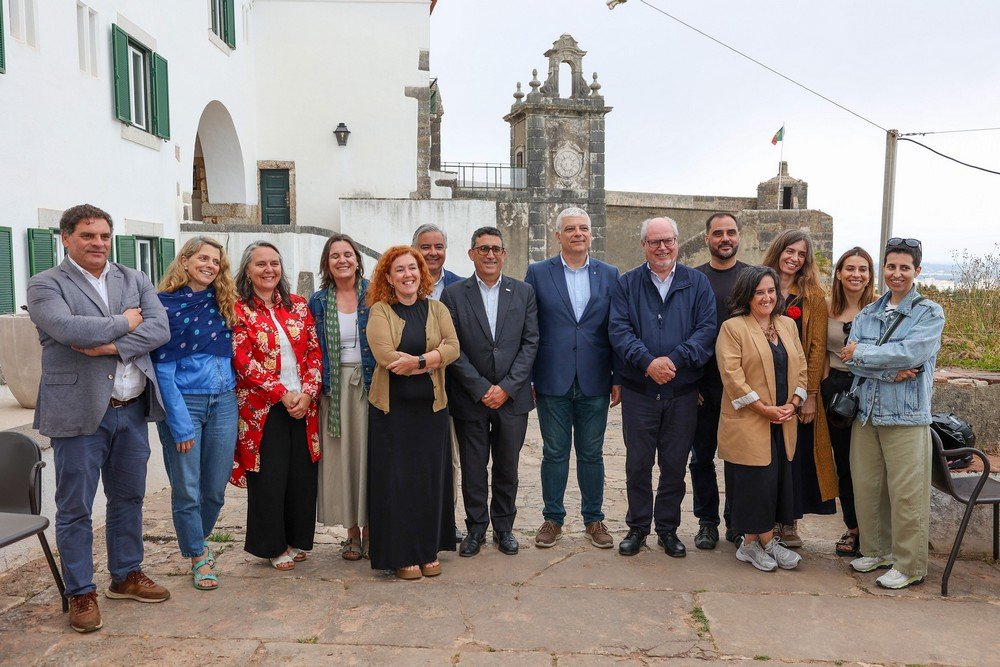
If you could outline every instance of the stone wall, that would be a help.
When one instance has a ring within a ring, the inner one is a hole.
[[[936,375],[932,402],[933,412],[951,412],[968,421],[972,426],[976,435],[977,447],[985,451],[1000,452],[1000,384],[990,384],[985,381],[962,377],[945,380]]]

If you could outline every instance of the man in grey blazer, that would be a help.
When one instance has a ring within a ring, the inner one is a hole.
[[[519,453],[526,433],[528,414],[534,407],[530,384],[531,372],[538,346],[538,329],[533,289],[525,283],[502,275],[505,252],[501,232],[493,227],[482,227],[474,232],[469,256],[475,266],[475,275],[445,288],[442,301],[449,309],[458,334],[461,350],[460,358],[448,367],[447,389],[450,409],[459,443],[462,474],[462,489],[468,533],[460,546],[460,555],[470,557],[479,553],[487,526],[492,522],[495,540],[501,552],[512,556],[518,552],[518,543],[512,532],[516,509]],[[488,483],[487,467],[492,456],[492,500],[487,511]]]
[[[148,278],[140,272],[109,261],[113,224],[109,214],[88,204],[66,209],[59,224],[67,258],[59,265],[30,278],[27,290],[29,314],[37,328],[42,348],[42,373],[33,426],[52,440],[56,481],[56,538],[70,605],[70,625],[79,632],[97,631],[102,625],[94,582],[92,512],[98,479],[102,477],[107,504],[106,534],[108,566],[112,579],[106,597],[160,603],[171,594],[143,574],[142,510],[149,446],[147,422],[163,419],[164,413],[149,353],[169,340],[167,317]]]

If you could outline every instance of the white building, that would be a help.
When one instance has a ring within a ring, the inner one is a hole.
[[[340,198],[430,198],[428,114],[431,102],[428,68],[430,0],[79,0],[0,0],[0,149],[4,158],[0,163],[0,313],[12,312],[25,302],[26,278],[60,260],[60,244],[52,232],[63,209],[86,201],[107,210],[114,219],[116,258],[146,271],[155,281],[181,239],[203,231],[226,240],[234,263],[247,242],[266,236],[282,248],[293,289],[301,271],[314,272],[326,230],[340,230]],[[339,146],[333,131],[342,123],[350,130],[346,146]]]

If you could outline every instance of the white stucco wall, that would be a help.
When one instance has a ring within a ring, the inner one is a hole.
[[[258,160],[294,161],[296,168],[296,224],[339,228],[339,197],[344,193],[403,198],[416,188],[417,101],[404,95],[405,86],[427,86],[427,73],[418,69],[420,51],[429,49],[429,0],[330,0],[236,0],[236,50],[231,52],[211,36],[210,1],[154,2],[147,0],[84,0],[97,14],[97,76],[79,69],[76,3],[37,0],[38,41],[34,47],[11,36],[8,1],[3,3],[7,72],[0,75],[0,152],[0,200],[5,214],[0,224],[14,229],[15,302],[23,305],[28,274],[26,228],[50,225],[64,208],[87,201],[108,211],[116,221],[115,233],[142,233],[150,228],[177,239],[183,194],[191,191],[195,140],[204,110],[213,104],[202,131],[214,133],[216,148],[203,138],[211,203],[258,204],[257,165]],[[127,140],[114,113],[111,50],[111,24],[130,25],[151,38],[150,48],[168,60],[171,138],[166,142],[147,135],[149,146]],[[346,122],[352,132],[348,147],[338,148],[332,132],[338,122]],[[311,265],[317,257],[304,257],[302,263]]]
[[[473,231],[483,226],[496,224],[496,202],[481,200],[410,200],[384,199],[342,199],[341,204],[341,231],[350,235],[359,242],[379,252],[392,245],[411,243],[413,231],[422,224],[430,223],[438,226],[447,233],[449,246],[445,267],[459,275],[468,276],[473,273],[473,265],[467,254]]]

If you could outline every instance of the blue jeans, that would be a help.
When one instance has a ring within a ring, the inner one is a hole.
[[[129,573],[140,569],[143,558],[142,523],[142,510],[149,453],[148,427],[145,419],[147,401],[144,397],[130,405],[119,408],[108,407],[97,430],[94,434],[51,439],[54,456],[56,487],[56,538],[68,597],[94,591],[93,534],[91,515],[99,478],[103,478],[104,491],[107,499],[106,534],[108,568],[114,581],[123,581]]]
[[[224,502],[225,489],[231,473],[237,434],[237,404],[234,391],[214,395],[184,394],[183,398],[195,427],[194,446],[184,454],[178,451],[172,435],[164,420],[157,425],[162,446],[165,466],[171,485],[172,516],[181,552],[186,557],[200,556],[204,551],[206,537],[212,532]]]
[[[605,473],[603,457],[603,445],[608,415],[609,395],[592,397],[583,395],[577,379],[565,396],[557,396],[538,394],[536,400],[540,429],[543,440],[543,453],[541,465],[541,481],[544,506],[543,519],[562,525],[566,515],[564,496],[568,478],[571,441],[571,432],[577,460],[577,479],[581,494],[583,519],[586,524],[604,520],[605,516],[602,510]]]

